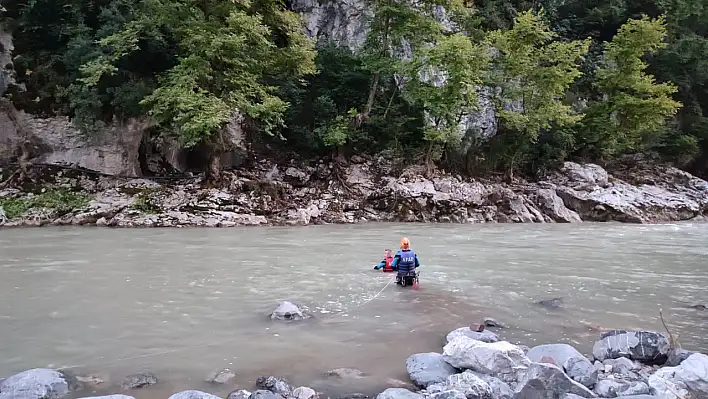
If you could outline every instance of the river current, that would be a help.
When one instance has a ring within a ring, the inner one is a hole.
[[[125,375],[150,370],[161,380],[158,385],[129,393],[138,399],[163,398],[182,389],[201,389],[221,396],[238,387],[250,389],[257,375],[283,375],[297,385],[307,385],[330,392],[373,391],[406,380],[405,359],[415,352],[440,351],[447,331],[492,317],[508,327],[497,332],[506,340],[531,346],[543,343],[566,342],[589,354],[601,328],[664,330],[659,318],[659,309],[684,348],[708,351],[708,337],[702,327],[708,320],[708,313],[689,306],[708,302],[708,224],[623,225],[617,224],[531,225],[365,224],[287,228],[155,229],[42,228],[0,230],[0,377],[33,367],[67,368],[78,374],[92,373],[104,380],[95,393],[116,393],[116,386]],[[387,247],[395,250],[402,235],[408,236],[421,261],[421,287],[417,292],[390,284],[391,275],[371,270]],[[316,316],[303,323],[273,323],[268,315],[282,299],[306,305]],[[340,367],[356,367],[371,376],[349,385],[321,377],[325,371]],[[209,373],[228,366],[237,377],[224,387],[203,382]],[[563,305],[556,309],[547,309],[534,302],[562,296]]]

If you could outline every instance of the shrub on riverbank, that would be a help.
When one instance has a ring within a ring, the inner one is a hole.
[[[56,216],[60,216],[87,205],[91,197],[84,193],[76,192],[63,188],[55,188],[36,194],[29,194],[25,196],[20,196],[0,198],[0,208],[4,209],[5,214],[8,219],[12,219],[27,214],[30,210],[37,209],[44,209]]]

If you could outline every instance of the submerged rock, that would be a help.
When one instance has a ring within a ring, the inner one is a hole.
[[[472,330],[470,327],[461,327],[449,333],[446,337],[446,342],[448,343],[452,341],[458,337],[463,336],[467,337],[484,342],[490,343],[499,341],[498,336],[494,333],[488,330],[484,330],[480,332]]]
[[[550,344],[546,345],[540,345],[530,349],[525,355],[533,362],[542,362],[543,357],[548,357],[552,358],[556,365],[565,370],[566,374],[576,381],[587,387],[591,387],[597,382],[598,372],[589,360],[573,347],[567,344]]]
[[[271,319],[278,320],[287,320],[291,321],[300,320],[304,320],[306,317],[300,308],[292,303],[287,301],[283,301],[285,302],[280,303],[277,308],[273,311],[271,315]]]
[[[365,376],[363,372],[357,369],[353,368],[338,368],[329,371],[325,373],[325,376],[330,377],[335,377],[343,379],[348,378],[361,378]]]
[[[0,399],[54,399],[63,397],[69,394],[70,388],[68,379],[64,374],[56,370],[39,368],[24,371],[7,378],[0,384]]]
[[[228,368],[213,373],[207,377],[207,381],[213,383],[220,384],[224,384],[231,380],[231,379],[235,378],[236,374]]]
[[[461,369],[470,369],[478,372],[495,376],[509,374],[513,374],[519,366],[524,366],[529,364],[530,362],[521,349],[517,346],[505,341],[501,341],[493,343],[487,343],[470,338],[462,335],[444,346],[443,359],[452,366]]]
[[[150,373],[141,373],[128,376],[121,382],[121,387],[126,390],[131,389],[143,388],[144,387],[156,384],[158,383],[158,379],[154,374]]]
[[[597,360],[614,359],[621,357],[626,357],[647,364],[664,364],[667,360],[670,347],[668,338],[662,334],[656,332],[646,331],[634,331],[614,330],[606,333],[602,335],[600,340],[595,343],[593,347],[593,355]]]
[[[548,300],[543,300],[536,302],[536,304],[545,308],[552,309],[556,309],[561,307],[563,303],[563,299],[560,297],[556,297],[558,298],[546,299]]]
[[[403,388],[389,388],[377,395],[376,399],[423,399],[423,396],[417,393],[411,392],[410,390]]]
[[[406,368],[412,382],[417,386],[421,388],[425,388],[432,384],[444,382],[450,376],[458,372],[456,369],[445,361],[441,355],[437,353],[422,353],[416,354],[409,357],[406,362]]]
[[[293,388],[290,384],[286,379],[272,376],[264,377],[266,376],[262,376],[257,378],[256,383],[256,387],[261,390],[265,390],[284,396],[288,396],[293,392]]]
[[[196,390],[189,390],[180,392],[170,395],[169,399],[222,399],[214,395],[204,392]]]
[[[493,318],[488,317],[484,319],[484,324],[486,327],[497,328],[502,328],[500,329],[506,328],[506,325]]]

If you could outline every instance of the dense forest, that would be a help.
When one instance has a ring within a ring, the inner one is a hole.
[[[118,120],[150,116],[157,124],[151,135],[177,137],[185,147],[204,145],[219,150],[224,144],[220,133],[236,112],[247,119],[250,139],[279,143],[305,157],[385,152],[417,162],[473,173],[539,174],[566,160],[609,162],[630,153],[645,153],[705,176],[708,168],[708,4],[705,0],[480,0],[473,2],[456,0],[362,0],[370,10],[369,33],[361,50],[309,39],[291,3],[272,0],[4,0],[1,22],[14,36],[14,67],[18,84],[4,95],[17,108],[37,115],[66,115],[87,134]],[[495,110],[496,135],[485,137],[462,122],[478,109],[482,95]],[[441,5],[447,14],[443,22],[439,17]]]

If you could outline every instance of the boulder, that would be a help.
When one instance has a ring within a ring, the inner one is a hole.
[[[208,382],[219,384],[224,384],[231,380],[231,379],[235,378],[236,374],[226,367],[225,369],[212,373],[207,379]]]
[[[590,361],[572,346],[567,344],[548,344],[546,345],[541,345],[531,348],[526,354],[530,361],[540,363],[544,357],[548,357],[552,358],[556,365],[564,369],[567,375],[576,381],[590,388],[597,382],[598,372]]]
[[[593,347],[593,356],[598,360],[603,361],[607,359],[616,359],[620,357],[627,357],[630,359],[639,361],[646,364],[664,364],[667,360],[670,347],[667,337],[660,333],[647,331],[635,331],[613,330],[602,335],[600,340],[595,343]]]
[[[659,399],[685,399],[688,397],[689,393],[684,383],[674,378],[678,367],[665,367],[660,369],[655,373],[649,377],[648,382],[652,394],[656,395]]]
[[[279,304],[277,308],[273,311],[271,315],[271,319],[278,320],[302,320],[306,318],[305,314],[302,311],[299,307],[288,301],[284,301]]]
[[[268,390],[258,390],[254,392],[249,396],[249,399],[283,399],[283,396],[279,394],[274,393]]]
[[[404,388],[389,388],[377,395],[376,399],[423,399],[423,396],[417,393],[412,392]]]
[[[66,396],[70,390],[69,382],[66,376],[62,373],[56,370],[39,368],[24,371],[9,377],[0,384],[0,399],[54,399]]]
[[[644,381],[629,381],[621,379],[608,378],[599,380],[593,390],[601,397],[608,398],[614,398],[618,396],[628,396],[644,394],[650,394],[650,388]]]
[[[508,399],[505,395],[509,395],[511,390],[505,383],[494,377],[476,373],[472,371],[468,370],[462,373],[450,376],[445,383],[432,385],[428,390],[436,392],[444,392],[455,391],[463,393],[468,398],[481,398]]]
[[[493,343],[487,343],[464,336],[457,338],[444,346],[443,359],[452,366],[461,369],[468,369],[485,374],[496,376],[514,374],[519,367],[527,366],[530,362],[521,349],[517,346],[505,341],[501,341]]]
[[[406,367],[411,380],[415,385],[421,388],[426,388],[430,385],[446,381],[448,377],[458,372],[457,370],[445,361],[441,355],[437,353],[422,353],[416,354],[409,357],[406,362]]]
[[[563,304],[563,298],[561,297],[558,297],[550,299],[537,301],[536,304],[542,307],[549,309],[556,309],[560,308]]]
[[[554,365],[545,363],[531,363],[524,371],[518,373],[519,377],[516,392],[515,399],[550,399],[559,398],[568,393],[571,393],[586,398],[595,398],[597,395],[584,386],[572,380],[558,367]]]
[[[506,328],[506,325],[493,318],[489,317],[488,317],[484,319],[484,325],[487,327],[495,328],[499,328],[501,329]]]
[[[708,398],[708,356],[703,354],[693,354],[685,360],[676,368],[675,379],[679,380],[687,387],[688,391],[692,393],[697,397],[704,398]]]
[[[227,399],[247,399],[251,396],[251,392],[243,389],[239,390],[236,390],[231,392],[227,397]]]
[[[486,330],[479,332],[473,330],[469,327],[461,327],[450,332],[446,337],[446,344],[452,341],[458,337],[463,336],[467,337],[484,342],[490,343],[499,341],[498,336],[494,333],[490,331]]]
[[[298,387],[293,390],[289,398],[296,399],[317,399],[318,395],[316,391],[311,388],[307,387]]]
[[[265,390],[287,397],[293,392],[293,388],[286,379],[281,378],[272,376],[266,377],[262,376],[257,378],[256,383],[256,387],[261,390]]]
[[[158,383],[158,379],[154,374],[150,373],[140,373],[138,374],[130,375],[125,378],[121,383],[121,387],[126,390],[133,389],[142,388],[148,386],[153,385]]]
[[[451,390],[439,391],[440,392],[429,393],[427,396],[428,399],[467,399],[467,396],[462,392],[452,389]]]
[[[668,367],[675,367],[679,365],[690,356],[696,352],[694,352],[679,348],[674,348],[669,350],[667,361],[664,365]]]
[[[214,395],[204,392],[196,390],[189,390],[180,392],[170,395],[169,399],[222,399]]]
[[[550,217],[553,221],[561,223],[577,223],[582,221],[578,213],[567,208],[554,189],[540,189],[535,193],[534,200],[539,206],[540,210]]]
[[[641,365],[636,363],[629,359],[624,357],[621,357],[617,359],[607,359],[603,361],[603,365],[606,369],[609,365],[608,371],[612,373],[617,374],[624,376],[630,376],[635,374],[635,372],[641,370]]]

